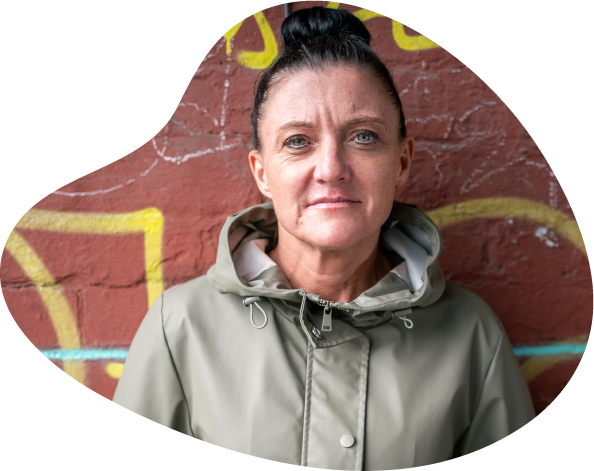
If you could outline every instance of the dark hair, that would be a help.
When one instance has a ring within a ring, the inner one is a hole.
[[[318,70],[328,63],[341,64],[352,64],[373,74],[385,88],[387,93],[392,99],[398,111],[400,124],[398,132],[401,141],[406,135],[406,128],[400,99],[390,72],[384,64],[370,47],[370,34],[363,22],[345,9],[327,9],[320,6],[296,11],[287,17],[282,24],[281,33],[283,52],[262,74],[257,82],[251,121],[253,144],[256,149],[261,148],[258,133],[258,122],[261,116],[261,111],[270,89],[277,77],[283,72],[306,68]]]

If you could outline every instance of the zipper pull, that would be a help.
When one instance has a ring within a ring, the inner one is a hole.
[[[322,331],[331,331],[332,329],[332,309],[329,305],[325,305],[324,308],[322,327]]]

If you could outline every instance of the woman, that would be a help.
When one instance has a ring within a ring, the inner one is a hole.
[[[346,11],[315,8],[294,12],[282,25],[283,53],[259,80],[252,118],[254,146],[248,157],[258,188],[274,202],[249,208],[229,217],[221,232],[217,260],[207,275],[168,290],[150,309],[133,342],[114,401],[153,420],[200,439],[241,452],[283,462],[330,469],[394,469],[429,464],[478,450],[517,430],[535,416],[527,387],[500,322],[478,296],[446,282],[437,261],[443,243],[437,227],[418,208],[394,201],[395,191],[406,182],[415,148],[406,132],[401,104],[388,70],[369,47],[370,37],[363,23]]]

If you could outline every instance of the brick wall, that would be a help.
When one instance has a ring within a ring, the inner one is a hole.
[[[111,398],[131,340],[148,306],[161,290],[205,273],[214,260],[218,233],[227,215],[261,201],[246,161],[250,146],[249,123],[253,86],[259,71],[273,59],[280,45],[279,31],[284,15],[282,4],[255,14],[218,40],[197,70],[170,121],[154,138],[127,156],[48,195],[21,219],[8,241],[0,269],[3,295],[16,321],[27,337],[59,367],[103,396]],[[592,285],[585,250],[569,204],[550,167],[524,128],[497,96],[467,67],[433,42],[397,22],[354,7],[340,5],[360,15],[373,35],[372,45],[391,69],[402,97],[409,131],[417,140],[412,176],[398,198],[420,206],[441,225],[446,247],[440,261],[448,279],[474,291],[487,300],[502,321],[516,350],[538,411],[545,409],[569,381],[584,351],[592,319]],[[291,7],[328,6],[328,2],[302,2]]]

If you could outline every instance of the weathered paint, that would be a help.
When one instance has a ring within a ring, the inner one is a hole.
[[[153,238],[145,237],[146,257],[153,256],[152,264],[147,262],[147,288],[151,286],[157,289],[149,293],[149,306],[154,300],[150,296],[158,296],[162,291],[162,275],[160,269],[161,238],[163,219],[159,210],[151,209],[135,213],[102,215],[78,214],[30,210],[16,226],[29,229],[69,232],[85,232],[103,234],[117,234],[142,231],[146,234],[153,234]],[[517,198],[486,198],[445,206],[427,212],[440,228],[460,222],[480,218],[495,218],[512,217],[530,220],[546,225],[568,239],[585,254],[585,248],[576,222],[564,214],[545,205]],[[68,349],[73,337],[78,343],[79,334],[65,298],[61,294],[58,287],[53,292],[55,297],[49,297],[44,290],[42,295],[63,350],[43,351],[47,358],[69,362],[76,361],[114,359],[124,360],[128,354],[126,350],[95,350]],[[519,347],[515,349],[517,356],[534,356],[522,366],[528,381],[565,359],[569,360],[585,351],[585,344],[567,344],[562,343],[548,346]],[[14,233],[10,237],[7,247],[32,279],[42,280],[37,283],[56,284],[37,256],[21,237]],[[120,371],[111,364],[111,370],[107,373],[112,377],[119,377],[116,372]],[[84,377],[78,377],[79,381],[84,382]],[[539,358],[544,356],[557,358]]]
[[[53,211],[29,210],[17,224],[17,228],[41,231],[46,231],[116,235],[139,232],[144,233],[144,242],[146,277],[146,284],[149,306],[153,303],[163,291],[162,250],[163,214],[155,208],[149,208],[129,213],[103,214],[87,214]],[[18,259],[18,253],[10,252]]]
[[[481,218],[518,218],[536,222],[547,226],[569,240],[586,256],[586,252],[583,240],[576,221],[565,214],[540,203],[518,198],[485,198],[456,203],[428,211],[428,214],[440,228],[461,222]]]
[[[105,370],[107,374],[111,377],[115,379],[119,379],[121,377],[124,367],[124,363],[118,362],[110,362],[105,365]]]
[[[67,301],[61,291],[60,287],[34,250],[30,246],[19,234],[12,232],[7,241],[6,250],[15,258],[35,287],[45,306],[57,336],[59,344],[63,349],[79,349],[81,345],[80,335],[73,314]],[[86,375],[84,363],[76,359],[64,359],[64,371],[84,385]]]
[[[264,43],[264,49],[261,51],[240,51],[237,58],[241,65],[249,68],[258,70],[267,68],[274,60],[278,53],[278,48],[275,36],[266,18],[262,12],[258,12],[254,16],[263,39]]]
[[[560,343],[551,345],[514,347],[514,353],[519,357],[532,357],[522,364],[522,368],[525,378],[529,382],[561,361],[573,360],[583,354],[587,343]],[[75,361],[126,360],[128,351],[124,349],[106,349],[102,350],[94,349],[92,350],[46,350],[41,352],[50,360]],[[120,377],[123,371],[123,362],[110,362],[105,367],[106,372],[111,377],[116,379]]]
[[[171,120],[155,137],[135,152],[48,195],[23,217],[10,237],[0,265],[3,293],[18,325],[38,348],[52,361],[92,389],[111,398],[131,340],[149,304],[164,289],[205,273],[214,261],[219,230],[228,214],[263,201],[252,179],[246,156],[251,147],[249,120],[254,83],[261,70],[273,60],[280,46],[279,28],[285,13],[280,5],[248,17],[222,36],[200,65]],[[448,279],[477,292],[488,301],[502,321],[514,346],[539,411],[546,407],[567,383],[585,348],[592,319],[592,285],[583,242],[568,203],[552,171],[529,135],[496,95],[466,67],[431,40],[378,13],[333,2],[291,3],[291,10],[313,5],[347,8],[364,21],[372,34],[372,44],[393,74],[403,102],[408,132],[416,138],[416,153],[410,180],[399,192],[398,199],[418,205],[440,225],[446,246],[440,261]]]

